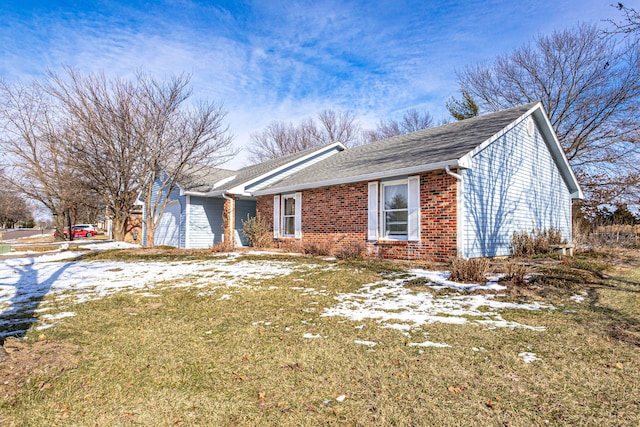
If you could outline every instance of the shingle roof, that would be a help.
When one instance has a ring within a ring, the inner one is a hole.
[[[332,144],[327,144],[326,146],[314,147],[292,154],[245,167],[236,171],[236,178],[228,183],[225,183],[224,187],[229,189],[252,180],[268,173],[289,163],[299,159]]]
[[[200,192],[204,193],[216,190],[230,189],[236,186],[250,181],[310,154],[320,150],[333,144],[327,144],[326,146],[314,147],[292,154],[245,167],[238,170],[232,170],[217,168],[203,167],[198,169],[194,174],[193,184],[189,185],[185,190],[195,192]],[[225,183],[218,188],[213,188],[215,184],[226,178],[235,177]]]
[[[237,173],[236,171],[219,168],[201,166],[203,167],[192,168],[186,172],[189,176],[189,183],[181,182],[184,190],[196,192],[206,192],[210,190],[216,182],[228,177],[232,176]]]
[[[298,186],[307,188],[314,183],[319,183],[351,178],[367,175],[429,165],[459,159],[510,124],[538,103],[528,104],[445,125],[387,139],[344,150],[323,161],[310,166],[297,173],[269,186],[266,192],[277,189],[290,189]]]

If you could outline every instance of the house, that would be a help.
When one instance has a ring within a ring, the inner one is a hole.
[[[258,213],[272,219],[273,239],[276,246],[295,241],[306,243],[328,242],[335,246],[358,242],[365,245],[368,254],[387,258],[445,260],[457,256],[466,258],[509,255],[513,231],[559,229],[566,240],[571,241],[571,200],[583,198],[583,194],[541,104],[532,103],[517,107],[348,149],[338,143],[263,163],[234,172],[228,171],[205,191],[181,191],[182,202],[180,213],[185,231],[179,247],[201,247],[215,243],[215,234],[235,234],[235,243],[242,243],[238,225],[239,215]],[[234,219],[222,225],[224,206]],[[217,214],[216,220],[203,221]]]
[[[236,171],[217,168],[207,168],[199,169],[192,185],[187,188],[178,188],[169,195],[169,202],[155,232],[154,241],[155,245],[165,245],[183,248],[207,248],[222,242],[233,242],[233,246],[247,246],[248,242],[242,233],[242,221],[256,214],[256,199],[252,193],[266,187],[324,159],[346,148],[340,143],[335,143],[322,147],[318,147],[251,166]],[[143,227],[143,242],[146,241],[146,227]]]

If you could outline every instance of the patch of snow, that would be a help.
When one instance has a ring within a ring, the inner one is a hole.
[[[536,354],[531,352],[523,352],[518,354],[518,356],[522,358],[525,363],[531,363],[535,361],[542,361],[542,359],[538,358]]]
[[[524,328],[539,331],[543,331],[544,327],[531,326],[504,319],[499,311],[508,309],[529,310],[554,309],[553,307],[536,303],[518,304],[495,300],[492,294],[477,295],[468,293],[450,296],[437,296],[430,292],[413,290],[406,286],[406,282],[422,278],[430,282],[427,286],[433,289],[451,288],[463,291],[484,290],[502,290],[506,287],[491,282],[484,285],[476,284],[459,284],[448,280],[448,272],[431,272],[423,270],[411,270],[410,275],[396,279],[388,279],[364,285],[354,293],[339,294],[334,298],[339,302],[334,306],[323,309],[322,316],[342,316],[354,321],[361,321],[365,319],[374,319],[383,327],[398,329],[404,331],[434,323],[463,324],[469,323],[489,327]]]
[[[40,320],[46,320],[44,321],[53,320],[57,320],[68,317],[72,317],[77,315],[77,313],[73,312],[60,312],[62,313],[52,314],[47,314],[40,316]]]
[[[408,345],[414,347],[412,346],[423,347],[435,347],[440,348],[449,347],[451,346],[445,343],[439,343],[427,341],[424,342],[420,343],[409,343]]]
[[[376,342],[361,340],[354,340],[354,343],[364,345],[369,347],[373,347],[377,345],[377,343]]]
[[[63,324],[63,322],[54,322],[56,323],[43,324],[36,327],[36,331],[37,329],[39,331],[44,330]]]
[[[80,248],[91,250],[105,250],[124,249],[128,249],[139,248],[142,246],[139,244],[134,244],[125,242],[113,241],[107,241],[109,242],[101,243],[94,242],[92,243],[79,245]]]
[[[585,296],[584,295],[580,295],[576,294],[571,296],[570,299],[578,303],[580,303],[584,302],[585,298]]]
[[[221,300],[229,300],[231,299],[231,295],[227,294],[222,295],[219,299],[218,297],[219,302]]]
[[[62,305],[70,305],[98,299],[118,293],[126,293],[147,296],[159,296],[153,290],[188,287],[209,291],[218,287],[261,289],[259,285],[264,280],[290,275],[295,271],[314,269],[316,265],[287,262],[244,259],[238,262],[238,256],[224,256],[204,261],[148,262],[86,261],[74,259],[87,252],[66,251],[25,258],[12,258],[0,260],[0,323],[24,323],[25,317],[37,309],[45,310],[51,307],[58,309]],[[137,246],[120,242],[94,244],[101,250]],[[7,334],[0,332],[0,337]]]
[[[317,334],[306,333],[302,335],[302,337],[307,339],[311,339],[324,338],[321,335]]]
[[[407,271],[410,274],[414,276],[410,279],[422,279],[430,281],[431,283],[430,287],[437,290],[447,288],[464,291],[483,290],[494,290],[494,291],[506,289],[506,286],[500,285],[498,284],[499,276],[492,277],[484,285],[480,284],[464,284],[448,280],[450,275],[450,272],[434,271],[428,271],[420,269]]]

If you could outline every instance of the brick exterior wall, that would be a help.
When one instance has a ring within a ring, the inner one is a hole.
[[[375,242],[367,242],[368,206],[368,182],[340,185],[302,191],[302,244],[321,243],[329,242],[335,250],[346,244],[364,244],[369,256],[373,256],[391,259],[416,259],[444,261],[457,255],[457,202],[456,197],[457,181],[443,171],[435,171],[420,174],[421,212],[421,241],[415,242],[382,240]],[[262,196],[257,198],[256,209],[259,214],[273,223],[273,196]],[[293,239],[287,238],[274,240],[275,246],[290,246]]]
[[[227,248],[232,249],[235,247],[235,238],[233,231],[235,226],[234,221],[234,217],[233,213],[235,206],[235,198],[230,199],[232,200],[224,199],[223,218],[224,243]]]

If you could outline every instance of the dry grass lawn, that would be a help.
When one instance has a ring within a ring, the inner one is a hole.
[[[546,265],[545,273],[556,281],[540,282],[526,293],[507,293],[504,299],[534,299],[556,307],[547,311],[504,310],[501,316],[524,324],[547,327],[545,331],[434,323],[412,330],[409,337],[372,320],[354,321],[339,317],[321,317],[324,308],[336,305],[335,295],[353,291],[392,272],[395,267],[377,262],[334,262],[296,256],[295,262],[338,266],[301,272],[262,283],[259,289],[236,289],[228,298],[223,288],[208,294],[188,288],[161,290],[154,296],[120,294],[72,307],[78,315],[47,331],[29,331],[25,343],[7,339],[8,361],[0,364],[0,424],[14,426],[88,425],[211,426],[446,426],[467,425],[499,426],[570,425],[593,426],[636,426],[640,424],[640,254],[629,253],[606,259],[583,257],[575,261]],[[407,343],[427,340],[447,343],[450,347],[416,347]],[[540,359],[527,364],[519,354],[532,352]],[[580,303],[569,297],[584,291],[586,299]],[[561,277],[579,277],[563,288]],[[598,267],[606,262],[614,267],[607,272]],[[355,341],[376,342],[373,348]],[[452,295],[433,291],[436,298]],[[307,293],[299,288],[315,288]]]

